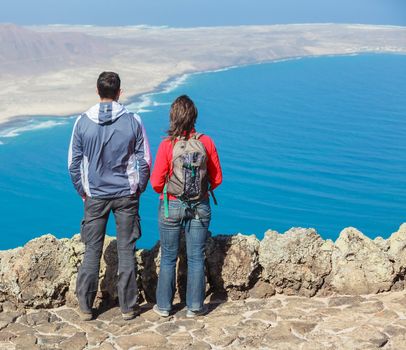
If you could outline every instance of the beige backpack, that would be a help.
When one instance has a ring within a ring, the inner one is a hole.
[[[182,138],[178,139],[173,148],[172,167],[172,173],[167,182],[167,192],[183,201],[197,201],[206,195],[208,191],[207,157],[205,147],[199,139],[203,134],[197,133],[192,135],[189,139]]]

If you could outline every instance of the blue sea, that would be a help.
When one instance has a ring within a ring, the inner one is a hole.
[[[260,239],[268,228],[283,232],[294,226],[315,228],[325,238],[336,239],[340,231],[347,226],[355,226],[371,238],[378,236],[387,237],[406,221],[406,55],[371,54],[367,55],[302,58],[184,76],[164,84],[158,91],[135,98],[128,108],[141,114],[154,153],[168,126],[170,104],[178,95],[186,93],[194,100],[199,110],[197,129],[211,136],[215,140],[223,167],[224,182],[216,191],[219,204],[213,208],[212,234],[255,233]],[[71,185],[67,169],[67,152],[74,118],[46,118],[38,116],[18,120],[0,126],[0,191],[1,233],[0,250],[17,247],[42,234],[51,233],[59,237],[69,237],[78,232],[84,206]],[[158,239],[157,222],[158,195],[149,188],[142,197],[141,210],[143,233],[137,246],[150,248]],[[111,216],[107,233],[115,235],[114,220]]]

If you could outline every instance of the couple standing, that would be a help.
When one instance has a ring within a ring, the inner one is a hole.
[[[135,244],[141,233],[139,206],[140,195],[146,188],[150,175],[151,157],[146,132],[139,116],[130,112],[118,102],[121,93],[119,76],[113,72],[102,72],[97,81],[97,91],[101,101],[78,117],[75,123],[69,148],[68,167],[75,188],[84,201],[84,217],[81,227],[81,239],[85,245],[85,252],[82,264],[78,272],[76,292],[79,304],[79,314],[84,321],[93,319],[92,307],[97,292],[100,262],[108,217],[112,211],[116,222],[118,262],[118,296],[123,318],[129,320],[137,316],[138,300],[138,289],[136,279]],[[188,267],[186,301],[188,318],[204,314],[207,307],[203,304],[205,296],[204,252],[211,215],[208,192],[218,186],[223,179],[218,156],[214,143],[208,136],[195,133],[197,110],[191,99],[184,95],[177,98],[171,106],[168,136],[160,143],[151,177],[152,188],[160,194],[159,217],[159,228],[161,247],[161,261],[156,296],[157,302],[152,309],[162,317],[167,317],[171,311],[175,288],[175,269],[181,232],[185,230]]]

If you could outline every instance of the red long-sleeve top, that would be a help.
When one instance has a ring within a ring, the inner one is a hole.
[[[162,194],[167,176],[171,176],[172,174],[171,163],[172,165],[173,146],[172,142],[169,138],[165,138],[160,144],[157,152],[153,169],[150,179],[152,187],[156,192],[161,194],[159,198],[163,199],[163,194]],[[211,189],[214,189],[220,185],[222,181],[222,171],[217,151],[213,141],[208,135],[202,135],[199,139],[206,149],[207,161],[207,170],[209,182]],[[168,194],[168,200],[175,200],[177,198]]]

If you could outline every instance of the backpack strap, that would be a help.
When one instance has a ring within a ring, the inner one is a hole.
[[[204,135],[201,133],[196,132],[196,133],[192,135],[192,139],[193,138],[197,140],[202,136]]]
[[[165,218],[168,218],[169,216],[169,206],[167,190],[167,182],[164,187],[163,193],[164,199],[163,197],[164,203],[164,214]]]
[[[214,194],[214,191],[211,189],[208,190],[212,197],[214,203],[217,207],[218,203],[217,200]]]
[[[218,203],[213,190],[209,188],[208,191],[211,195],[212,198],[215,205],[218,205]],[[196,132],[192,137],[197,140],[202,136],[205,134]]]
[[[169,173],[166,178],[165,183],[165,185],[163,191],[164,210],[164,214],[165,218],[168,218],[169,216],[169,202],[167,188],[168,183],[169,175],[173,170],[173,162],[171,162],[170,166]],[[172,153],[176,142],[181,140],[182,138],[181,136],[177,136],[175,139],[171,140],[172,149]]]

